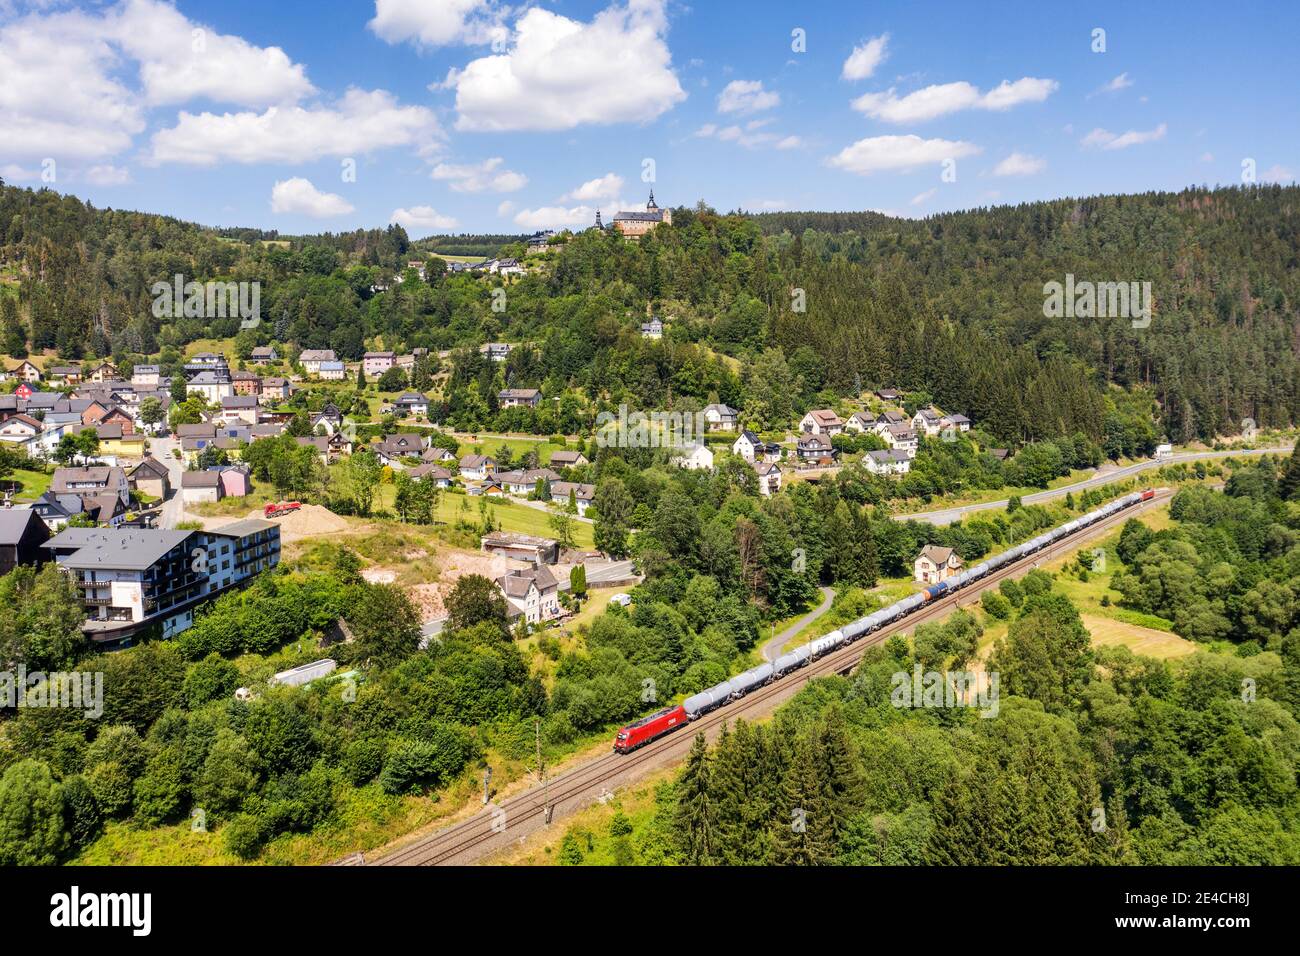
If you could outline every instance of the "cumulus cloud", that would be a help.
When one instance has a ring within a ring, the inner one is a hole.
[[[278,181],[274,184],[271,195],[271,208],[274,213],[303,215],[315,218],[322,218],[347,214],[354,211],[354,207],[342,197],[336,194],[320,192],[307,178],[295,177],[284,181]]]
[[[90,184],[104,186],[122,185],[131,182],[129,170],[124,167],[120,167],[109,164],[102,164],[89,167],[82,176]]]
[[[871,77],[877,68],[888,56],[887,48],[889,37],[888,33],[872,38],[854,48],[851,54],[845,61],[842,68],[842,78],[848,80],[859,80]]]
[[[803,140],[797,135],[783,135],[762,130],[762,124],[749,123],[744,127],[737,125],[720,127],[716,124],[705,124],[697,129],[692,135],[698,138],[713,138],[723,142],[733,142],[748,149],[765,148],[773,148],[783,150],[797,148],[803,145]]]
[[[474,59],[462,70],[451,70],[443,86],[456,91],[457,129],[481,131],[564,130],[583,125],[649,121],[659,116],[687,97],[671,67],[671,55],[664,38],[668,27],[663,0],[629,0],[626,6],[613,5],[598,13],[591,22],[580,22],[533,6],[516,21],[507,52]]]
[[[335,105],[303,107],[273,107],[263,112],[209,113],[194,114],[182,111],[175,126],[157,131],[152,137],[150,156],[151,162],[211,165],[226,161],[244,163],[302,163],[320,158],[362,155],[393,146],[426,144],[441,133],[432,111],[418,106],[400,106],[392,95],[384,90],[366,91],[352,89]]]
[[[527,185],[528,177],[523,174],[503,168],[504,158],[494,157],[477,164],[458,164],[440,163],[433,168],[431,175],[433,179],[448,182],[453,191],[470,193],[488,191],[501,193],[517,191]]]
[[[625,184],[623,177],[611,172],[601,177],[587,181],[567,194],[564,198],[580,202],[586,202],[612,199],[620,194]]]
[[[1013,152],[998,163],[993,170],[994,176],[1025,176],[1037,174],[1046,168],[1046,161],[1042,158],[1018,152]]]
[[[407,208],[398,208],[390,215],[390,222],[401,225],[410,232],[429,234],[434,232],[454,229],[457,225],[457,220],[452,217],[440,214],[432,207],[424,205]]]
[[[901,97],[897,96],[893,88],[883,93],[866,93],[852,101],[852,107],[870,117],[892,123],[920,122],[958,111],[972,109],[1003,111],[1026,102],[1041,102],[1060,86],[1055,80],[1025,77],[1013,82],[1004,80],[999,86],[983,93],[974,85],[964,81],[929,86]]]
[[[1092,95],[1111,93],[1117,92],[1126,88],[1131,87],[1133,83],[1127,72],[1123,72],[1097,89]]]
[[[0,129],[4,130],[8,155],[68,159],[102,159],[124,151],[145,128],[147,108],[200,98],[252,108],[294,102],[314,91],[303,68],[277,47],[261,48],[188,19],[170,5],[156,0],[124,0],[114,5],[91,10],[36,11],[0,26]]]
[[[503,40],[507,32],[501,20],[503,12],[488,0],[382,0],[376,0],[376,15],[367,25],[370,30],[390,44],[410,40],[421,46],[436,47],[459,43],[479,44]]]
[[[761,81],[734,80],[727,84],[718,98],[718,111],[722,113],[753,113],[772,108],[780,104],[780,97],[778,93],[764,90]]]
[[[302,65],[293,63],[280,47],[259,48],[236,36],[222,34],[188,19],[169,4],[151,0],[126,0],[108,20],[111,34],[128,56],[139,61],[144,94],[151,105],[174,104],[200,98],[258,108],[280,102],[295,102],[315,91]]]
[[[913,206],[924,204],[937,195],[938,191],[937,187],[922,192],[913,197],[909,202]]]
[[[1160,140],[1166,135],[1167,125],[1162,123],[1153,129],[1145,131],[1131,130],[1121,134],[1117,134],[1103,128],[1095,128],[1081,140],[1081,145],[1087,148],[1099,148],[1109,150],[1121,149]]]
[[[924,139],[913,134],[902,136],[884,136],[865,138],[847,147],[826,160],[827,165],[860,175],[868,175],[882,171],[903,171],[925,165],[938,164],[945,160],[961,158],[979,153],[982,148],[969,142],[938,139]]]
[[[1279,164],[1275,164],[1263,172],[1260,177],[1263,182],[1281,184],[1293,181],[1296,177],[1294,172],[1288,168]]]
[[[595,208],[587,205],[567,206],[545,206],[533,209],[522,209],[512,218],[515,224],[525,229],[538,230],[549,228],[584,227],[594,224]]]

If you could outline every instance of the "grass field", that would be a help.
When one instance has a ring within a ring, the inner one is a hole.
[[[21,483],[22,488],[15,496],[16,500],[28,501],[37,499],[48,490],[52,481],[52,476],[44,473],[20,469],[16,469],[9,479]]]
[[[460,442],[457,452],[458,458],[470,454],[485,454],[496,458],[502,445],[508,447],[512,456],[517,459],[531,451],[536,451],[540,465],[544,465],[548,463],[552,454],[563,447],[543,439],[534,439],[484,434],[475,436],[475,440],[471,441],[462,436],[456,436]]]
[[[521,503],[515,503],[500,497],[492,496],[487,499],[489,513],[493,520],[499,523],[501,530],[545,537],[554,537],[554,533],[550,526],[548,513]],[[436,515],[437,520],[452,525],[459,521],[477,524],[479,520],[479,500],[465,495],[444,494],[440,497]],[[576,520],[572,523],[575,540],[579,548],[590,548],[594,546],[593,527],[590,523]]]

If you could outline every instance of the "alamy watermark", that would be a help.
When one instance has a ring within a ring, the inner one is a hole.
[[[630,412],[625,404],[621,404],[617,414],[608,411],[597,414],[595,437],[599,447],[686,449],[702,444],[709,425],[703,411],[693,413],[656,411],[646,414],[638,411]]]
[[[1132,328],[1146,328],[1151,324],[1152,310],[1151,282],[1095,282],[1087,280],[1076,281],[1074,275],[1067,272],[1064,283],[1049,281],[1043,285],[1044,300],[1043,313],[1046,318],[1122,318],[1132,320]]]
[[[21,709],[40,708],[81,710],[87,718],[96,719],[103,715],[104,673],[97,671],[50,672],[36,671],[28,672],[23,664],[16,671],[0,671],[0,708]]]
[[[960,671],[922,671],[921,664],[916,664],[912,672],[898,671],[892,677],[891,704],[897,708],[947,709],[962,707],[979,708],[981,717],[987,718],[996,717],[999,712],[999,673]]]
[[[152,314],[157,318],[240,318],[242,329],[256,328],[260,323],[260,281],[224,282],[208,282],[186,281],[184,275],[177,273],[172,282],[160,281],[150,286],[153,297]]]

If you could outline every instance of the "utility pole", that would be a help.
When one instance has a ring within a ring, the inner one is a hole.
[[[546,775],[540,744],[540,719],[535,719],[536,750],[538,765],[538,771],[541,776],[544,792],[544,821],[549,827],[552,817],[552,809],[549,797],[549,781]]]

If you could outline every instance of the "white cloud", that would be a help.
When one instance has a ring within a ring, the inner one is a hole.
[[[1200,157],[1200,161],[1206,163],[1212,163],[1214,160],[1214,155],[1210,152],[1206,151]]]
[[[1093,95],[1118,92],[1119,91],[1132,86],[1133,82],[1129,77],[1128,72],[1123,72],[1096,90]]]
[[[876,172],[890,170],[906,170],[925,165],[938,164],[948,159],[956,159],[980,153],[981,147],[968,142],[937,139],[923,139],[913,134],[902,136],[881,136],[862,139],[842,150],[836,155],[827,159],[828,165],[859,175],[869,175]]]
[[[449,182],[451,190],[458,192],[477,192],[490,191],[499,193],[516,191],[523,188],[529,180],[526,175],[507,169],[502,168],[504,161],[502,157],[494,157],[477,164],[456,164],[440,163],[432,169],[431,177],[436,180]]]
[[[582,125],[649,121],[659,116],[687,97],[671,67],[671,55],[664,38],[667,26],[663,0],[628,0],[627,6],[610,5],[587,24],[533,6],[517,20],[508,52],[474,59],[462,70],[451,70],[444,85],[456,91],[457,129],[476,131],[565,130]]]
[[[367,25],[370,30],[390,44],[410,40],[422,46],[433,47],[459,43],[481,44],[504,39],[507,32],[501,21],[502,12],[487,0],[376,0],[376,15]]]
[[[889,37],[888,33],[870,39],[864,43],[856,46],[844,63],[842,69],[842,78],[848,80],[859,80],[868,78],[874,74],[875,70],[888,56],[887,48]]]
[[[0,127],[4,132],[6,154],[34,158],[103,159],[125,151],[145,128],[146,108],[198,98],[256,107],[295,101],[314,91],[301,65],[295,64],[277,47],[262,48],[197,24],[159,0],[124,0],[116,5],[88,10],[42,11],[53,4],[36,4],[34,12],[0,26]]]
[[[8,183],[32,181],[40,178],[40,170],[26,168],[14,163],[10,163],[0,166],[0,177]]]
[[[922,192],[913,197],[909,202],[914,206],[923,204],[937,195],[938,191],[937,187]]]
[[[441,133],[433,113],[425,107],[400,106],[392,95],[384,90],[366,91],[352,89],[335,106],[273,107],[262,113],[248,112],[216,114],[180,112],[176,126],[160,130],[153,135],[150,159],[156,163],[174,162],[195,165],[212,165],[222,162],[257,163],[296,163],[312,161],[324,156],[337,157],[363,155],[389,147],[428,143]]]
[[[548,228],[579,227],[594,225],[595,209],[584,204],[572,207],[556,206],[547,206],[534,209],[522,209],[514,217],[514,223],[526,229],[537,230]]]
[[[322,218],[347,214],[354,211],[354,207],[342,197],[336,194],[320,192],[307,178],[295,177],[284,181],[278,181],[274,184],[271,195],[271,208],[274,213],[303,215],[315,218]]]
[[[397,208],[390,217],[390,222],[401,225],[409,231],[414,232],[430,233],[454,229],[457,225],[457,220],[452,217],[440,214],[430,206],[417,206],[408,208]]]
[[[1280,184],[1292,181],[1296,178],[1294,172],[1288,168],[1279,164],[1275,164],[1261,174],[1261,180],[1266,183],[1275,183]]]
[[[138,60],[145,96],[151,105],[183,103],[202,96],[218,102],[257,107],[298,100],[314,92],[302,65],[293,63],[280,47],[257,47],[237,36],[221,34],[186,18],[171,5],[153,0],[126,0],[108,21],[114,38],[131,58]]]
[[[779,133],[762,131],[761,127],[756,127],[752,124],[747,124],[745,128],[738,125],[719,127],[715,124],[704,124],[691,135],[701,138],[713,138],[725,142],[733,142],[749,149],[761,148],[792,149],[803,145],[802,139],[796,135],[783,136]]]
[[[564,198],[580,202],[584,202],[613,199],[620,194],[625,184],[623,177],[611,172],[601,177],[587,181],[566,195]]]
[[[993,170],[993,176],[1025,176],[1037,174],[1046,168],[1046,161],[1042,158],[1018,152],[1013,152],[998,163]]]
[[[497,210],[498,216],[505,217],[511,214],[516,207],[516,203],[510,200],[504,200],[498,205]]]
[[[718,98],[718,111],[722,113],[730,113],[734,112],[744,114],[757,112],[775,107],[780,103],[779,93],[764,90],[761,81],[734,80],[727,84]]]
[[[1146,131],[1130,130],[1122,134],[1116,134],[1103,128],[1095,128],[1081,140],[1081,145],[1088,148],[1100,148],[1108,150],[1121,149],[1162,139],[1167,131],[1167,124],[1161,123],[1156,128]]]
[[[78,12],[64,12],[45,16],[33,14],[0,27],[0,130],[4,130],[4,151],[7,157],[37,159],[52,157],[58,160],[102,158],[124,151],[146,124],[141,100],[115,76],[121,69],[120,52],[107,40],[104,20]]]
[[[897,96],[893,88],[883,93],[865,93],[851,102],[853,108],[873,118],[894,123],[907,123],[929,120],[953,112],[969,109],[1000,111],[1028,102],[1041,102],[1060,86],[1055,80],[1025,77],[1013,82],[1007,81],[983,94],[976,86],[964,81],[929,86],[901,97]]]
[[[119,167],[109,164],[102,164],[89,167],[83,175],[84,179],[91,184],[103,186],[122,185],[131,182],[129,170],[123,167]]]

